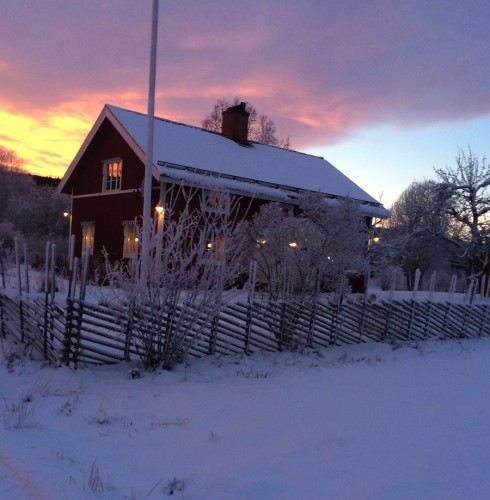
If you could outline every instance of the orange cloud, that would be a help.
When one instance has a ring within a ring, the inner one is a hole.
[[[65,117],[60,110],[55,109],[30,116],[21,115],[6,111],[0,111],[0,134],[3,138],[2,145],[15,151],[19,157],[23,159],[25,168],[33,173],[58,177],[62,175],[79,147],[90,125],[89,117],[84,115]]]
[[[118,94],[89,94],[82,96],[77,101],[63,102],[54,107],[44,109],[32,108],[25,110],[17,108],[15,110],[6,102],[0,101],[0,136],[3,146],[15,151],[24,162],[24,168],[33,173],[43,175],[59,177],[63,175],[82,143],[105,103],[112,103],[132,109],[139,108],[144,101],[140,92],[126,90]]]

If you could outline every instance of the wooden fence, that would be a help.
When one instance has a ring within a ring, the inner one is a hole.
[[[226,304],[209,320],[209,311],[194,312],[191,325],[186,334],[190,340],[186,345],[186,352],[193,357],[216,353],[226,354],[249,353],[259,350],[271,351],[321,347],[367,342],[389,342],[471,338],[490,335],[490,305],[478,305],[425,302],[406,300],[378,302],[345,302],[341,304],[325,302],[310,304],[263,302]],[[139,309],[137,314],[132,308],[93,304],[80,300],[68,300],[63,308],[46,297],[42,299],[12,298],[0,294],[0,335],[10,336],[39,353],[46,361],[73,365],[114,363],[136,359],[145,347],[144,330],[152,311]],[[163,344],[165,339],[163,334],[153,341]],[[188,314],[188,311],[177,310],[172,313],[178,315]]]

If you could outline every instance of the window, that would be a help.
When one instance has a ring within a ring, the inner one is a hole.
[[[94,249],[94,244],[95,222],[82,222],[82,255],[88,250],[90,255],[93,255]]]
[[[218,261],[221,261],[224,255],[225,245],[225,234],[221,231],[214,229],[210,229],[208,228],[204,239],[205,247],[205,252],[213,252],[216,256]]]
[[[133,221],[123,221],[124,233],[123,254],[123,258],[130,258],[134,257],[138,254],[139,240],[139,228],[137,224]]]
[[[230,206],[230,196],[226,193],[203,190],[203,200],[202,207],[203,211],[223,213],[228,213]]]
[[[111,159],[103,162],[103,191],[121,190],[122,165],[122,159]]]
[[[293,205],[285,203],[280,203],[279,206],[279,211],[282,213],[280,214],[286,215],[293,214]]]

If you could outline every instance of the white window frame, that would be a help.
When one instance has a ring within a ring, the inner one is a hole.
[[[122,184],[122,173],[123,163],[122,158],[111,158],[113,159],[104,160],[102,164],[103,166],[103,181],[102,190],[103,192],[116,191],[120,191]]]
[[[216,213],[225,214],[229,213],[231,201],[231,197],[229,193],[220,191],[216,191],[208,190],[203,189],[203,193],[201,206],[203,211]]]
[[[95,222],[91,221],[81,222],[82,230],[82,254],[86,254],[85,253],[88,247],[89,250],[89,254],[93,256],[94,250],[95,224]]]

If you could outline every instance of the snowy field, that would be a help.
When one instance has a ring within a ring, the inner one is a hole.
[[[134,499],[175,497],[185,499],[397,499],[489,499],[490,490],[490,338],[474,340],[434,342],[397,346],[366,344],[305,353],[255,354],[249,357],[210,357],[179,366],[172,372],[142,373],[140,378],[129,377],[133,366],[123,365],[71,370],[67,368],[55,369],[32,360],[12,359],[10,343],[0,338],[0,499]]]

